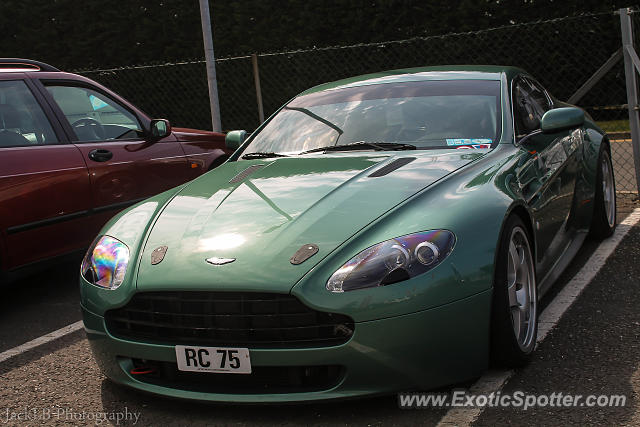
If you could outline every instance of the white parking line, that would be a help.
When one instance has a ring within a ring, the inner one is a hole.
[[[79,330],[83,328],[83,321],[79,321],[74,323],[37,338],[18,346],[0,353],[0,363],[1,363],[13,357],[39,346],[55,340],[61,337]]]
[[[640,221],[640,208],[637,208],[618,225],[613,236],[601,242],[580,270],[562,289],[540,315],[537,342],[542,342],[564,314],[595,276],[615,249],[632,227]],[[514,370],[490,370],[469,388],[469,393],[487,395],[500,391],[514,373]],[[458,407],[448,410],[437,426],[469,426],[478,418],[485,407]]]

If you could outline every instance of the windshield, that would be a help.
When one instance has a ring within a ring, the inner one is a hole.
[[[500,93],[500,82],[483,80],[446,80],[379,84],[327,90],[295,98],[270,120],[262,130],[254,136],[244,153],[257,152],[291,154],[328,146],[367,142],[408,143],[415,145],[418,149],[439,148],[487,148],[499,138],[501,124]]]

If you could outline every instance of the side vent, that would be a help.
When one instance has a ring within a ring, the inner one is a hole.
[[[265,166],[266,165],[260,164],[256,165],[254,165],[250,166],[241,172],[239,173],[230,180],[229,183],[233,184],[238,183],[244,181],[247,177],[255,172]]]
[[[407,157],[401,158],[395,160],[370,174],[368,177],[380,177],[388,174],[410,163],[416,159],[415,157]]]

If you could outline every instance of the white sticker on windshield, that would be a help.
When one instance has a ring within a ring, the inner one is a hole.
[[[489,149],[491,148],[491,144],[475,144],[471,145],[464,145],[458,146],[455,148],[460,149]]]
[[[488,144],[489,146],[492,142],[492,140],[487,138],[473,138],[465,139],[461,138],[451,139],[447,138],[446,142],[448,146],[469,145],[481,144],[484,145]]]

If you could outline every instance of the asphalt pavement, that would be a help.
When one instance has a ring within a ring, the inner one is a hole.
[[[101,374],[93,359],[83,331],[78,331],[0,363],[0,425],[97,425],[96,418],[117,414],[128,416],[127,420],[107,420],[107,425],[313,425],[436,425],[447,409],[400,410],[396,395],[365,399],[301,405],[241,406],[208,404],[179,401],[144,394],[113,384]],[[579,395],[598,394],[619,394],[627,396],[626,407],[531,408],[485,409],[474,425],[580,425],[615,424],[640,425],[640,284],[640,227],[635,227],[627,235],[601,270],[537,350],[531,364],[515,372],[501,393],[523,392],[541,394],[560,392]],[[80,319],[76,260],[24,280],[5,290],[0,306],[0,353]],[[587,241],[572,264],[543,301],[543,305],[548,303],[582,266],[597,247],[598,242]],[[639,204],[629,196],[619,196],[619,220]]]
[[[479,426],[512,425],[640,425],[640,227],[634,227],[628,234],[592,281],[537,350],[533,361],[514,375],[501,392],[511,394],[520,391],[526,394],[543,394],[562,393],[566,395],[623,395],[628,398],[625,407],[587,407],[585,402],[574,408],[544,407],[525,410],[518,408],[487,408],[474,425]]]
[[[0,352],[14,347],[81,319],[79,304],[80,297],[79,290],[79,267],[81,260],[81,255],[79,258],[70,260],[40,273],[11,284],[3,290],[3,296],[0,300]]]

